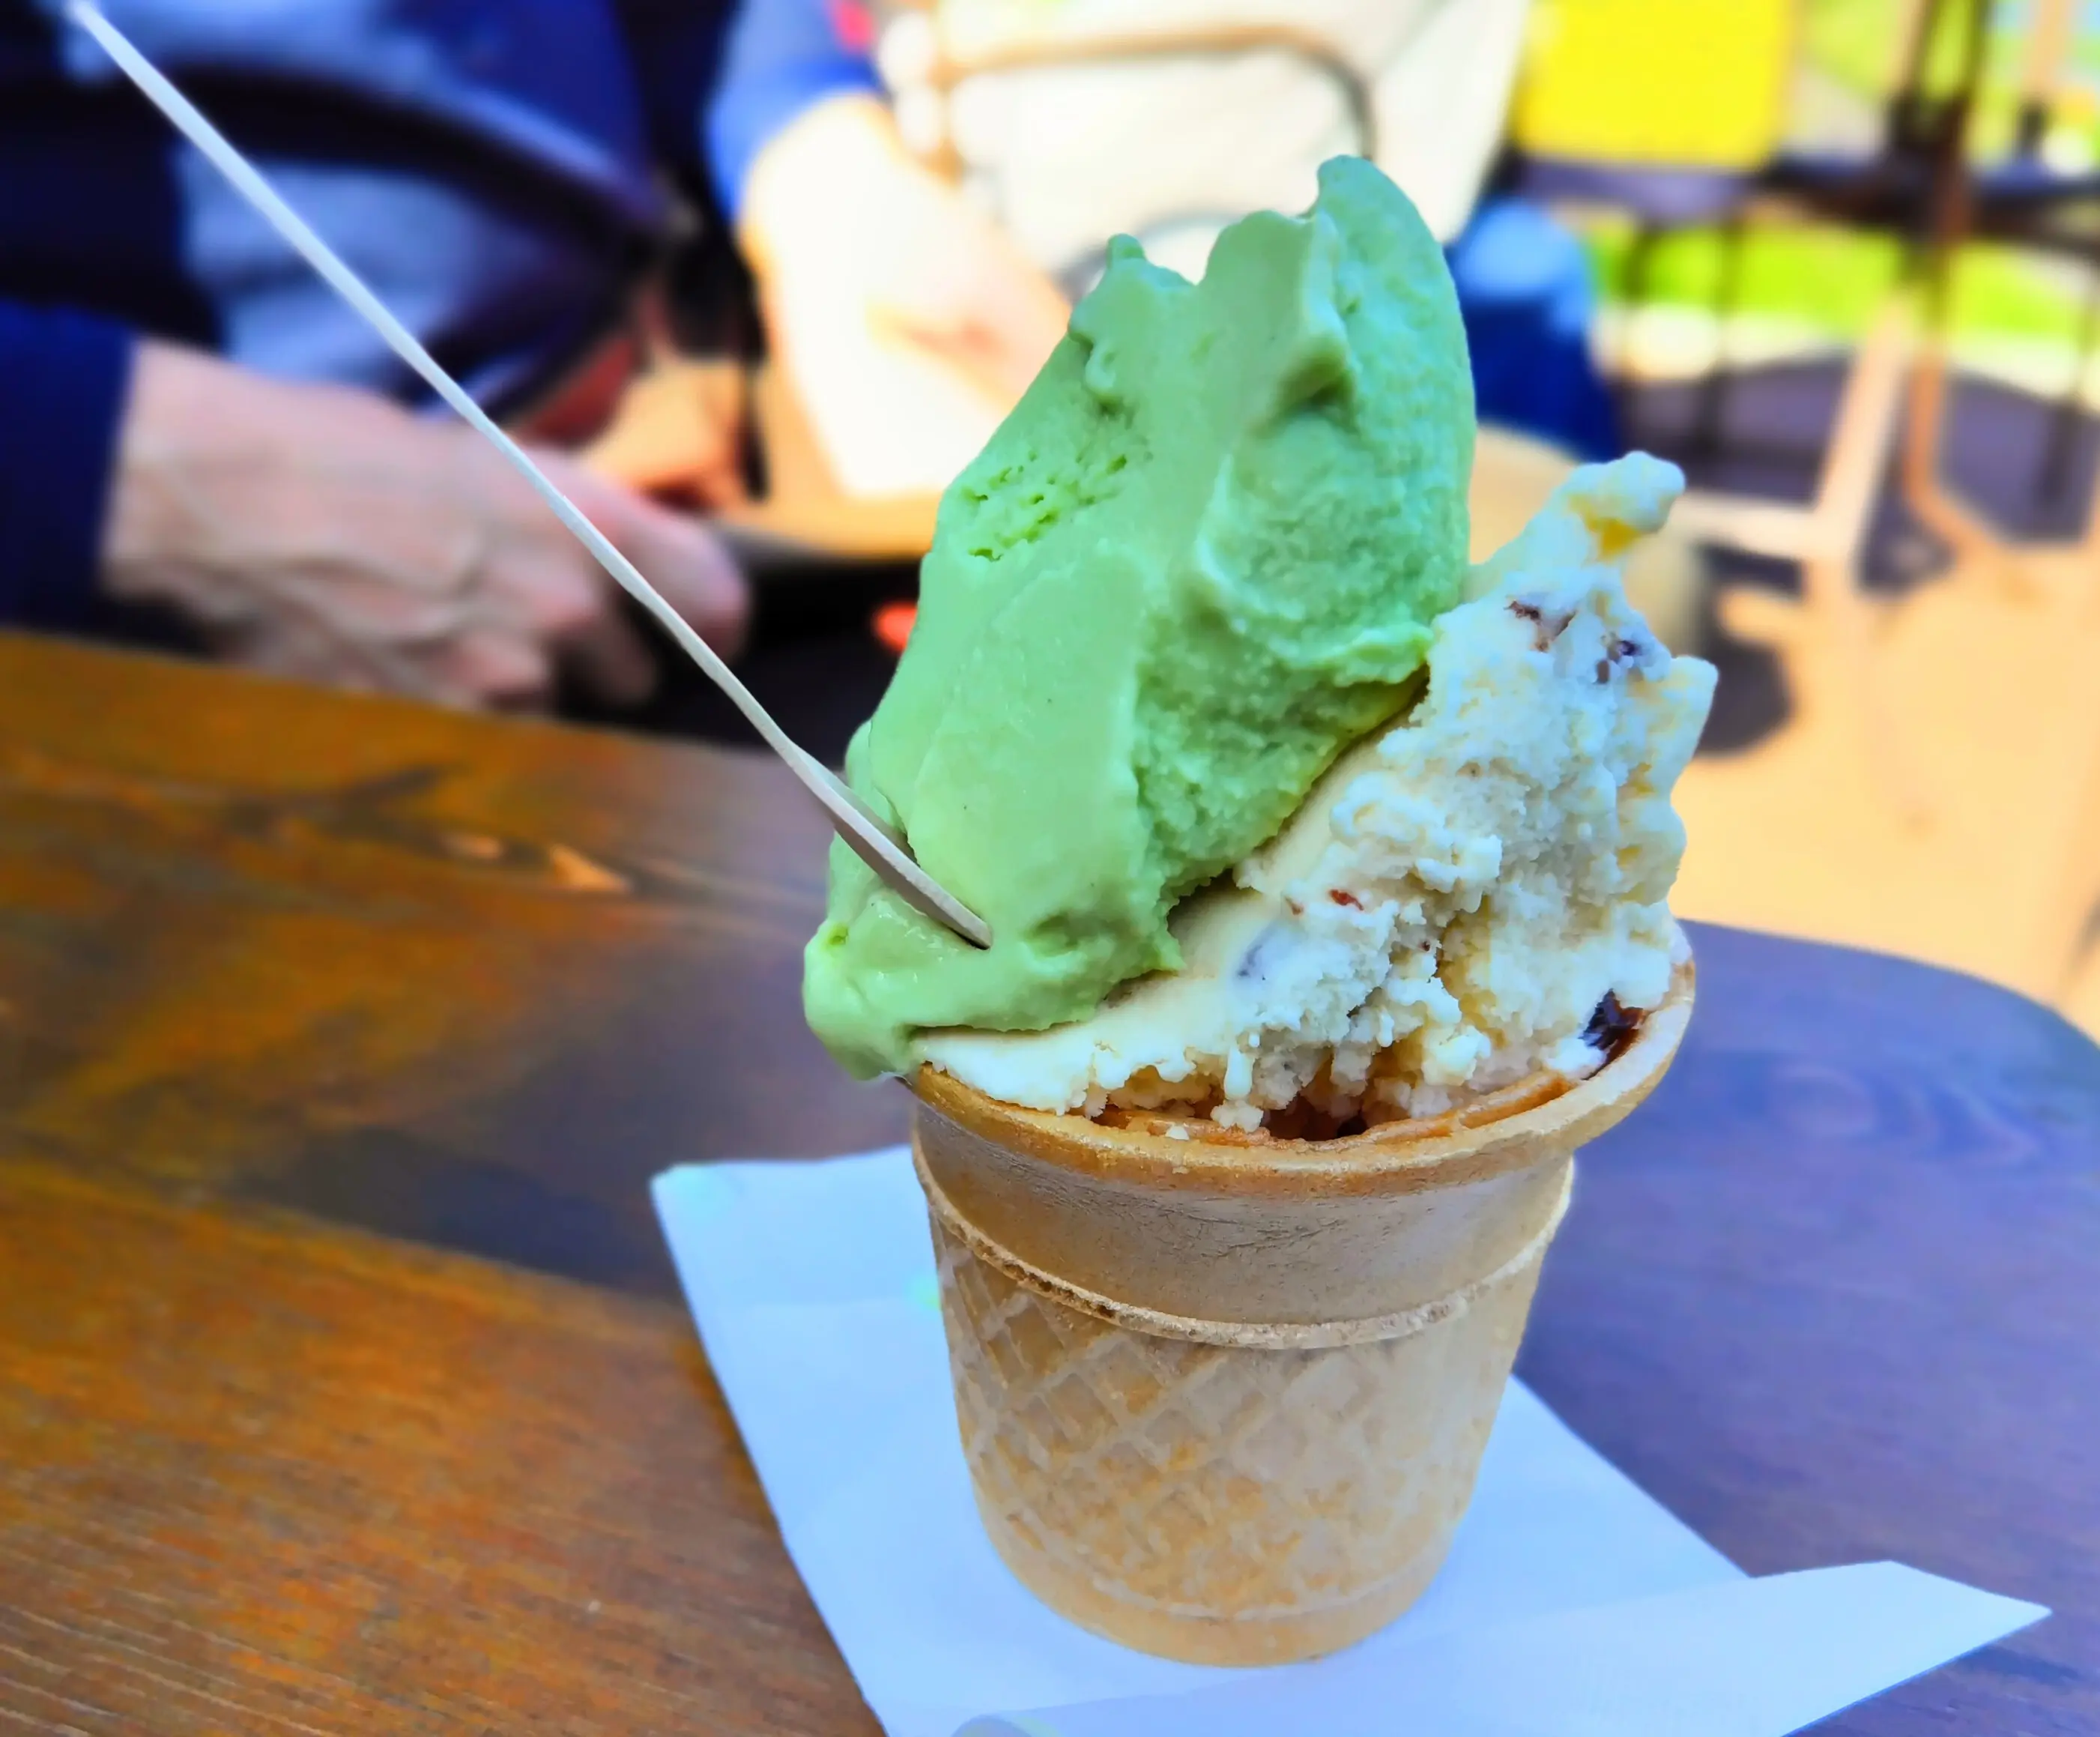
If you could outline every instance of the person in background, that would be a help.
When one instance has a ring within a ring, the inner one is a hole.
[[[891,86],[908,143],[969,188],[1036,261],[1076,295],[1098,276],[1111,235],[1132,233],[1155,261],[1196,277],[1224,223],[1254,209],[1302,210],[1312,201],[1318,163],[1339,152],[1369,155],[1413,200],[1448,251],[1474,361],[1481,420],[1524,431],[1585,457],[1617,455],[1616,415],[1587,347],[1595,303],[1581,244],[1546,212],[1493,185],[1493,170],[1523,55],[1530,0],[880,0],[877,60]]]
[[[223,657],[272,671],[471,705],[542,705],[567,680],[615,705],[646,696],[656,666],[607,579],[485,442],[431,409],[420,385],[46,0],[0,0],[0,622],[88,632],[128,605],[174,612]],[[223,128],[481,402],[529,440],[581,440],[606,418],[639,356],[637,296],[690,214],[731,231],[757,269],[761,303],[784,320],[876,320],[927,354],[1021,387],[1062,331],[1064,301],[994,227],[899,148],[867,59],[867,20],[845,0],[482,0],[412,7],[380,0],[107,0],[105,10]],[[709,639],[733,651],[748,612],[743,577],[705,528],[543,448],[535,456]],[[843,227],[884,241],[845,255],[828,239]]]

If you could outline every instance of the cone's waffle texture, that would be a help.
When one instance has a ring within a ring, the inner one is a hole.
[[[1380,1627],[1418,1598],[1439,1566],[1467,1501],[1536,1284],[1542,1241],[1515,1268],[1401,1336],[1335,1346],[1286,1350],[1200,1341],[1121,1326],[1046,1296],[975,1253],[935,1211],[934,1233],[963,1444],[988,1533],[1009,1567],[1045,1602],[1092,1629],[1145,1650],[1202,1662],[1248,1664],[1303,1657],[1343,1646]]]
[[[1309,1657],[1361,1639],[1411,1604],[1438,1569],[1465,1506],[1520,1341],[1545,1251],[1568,1198],[1575,1147],[1625,1116],[1664,1073],[1688,1018],[1693,989],[1689,967],[1627,1050],[1587,1082],[1487,1124],[1393,1125],[1347,1140],[1219,1147],[1000,1106],[944,1077],[921,1075],[913,1143],[929,1204],[962,1443],[990,1541],[1021,1581],[1060,1613],[1124,1645],[1196,1662],[1251,1665]]]

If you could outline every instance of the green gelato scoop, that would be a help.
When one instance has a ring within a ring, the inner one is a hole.
[[[1198,285],[1153,264],[1125,237],[1028,393],[942,499],[913,634],[886,696],[848,750],[849,781],[905,835],[920,863],[990,926],[993,945],[980,951],[902,902],[841,842],[832,846],[827,917],[805,951],[805,1006],[810,1025],[840,1063],[858,1076],[909,1070],[922,1032],[946,1027],[1030,1031],[1088,1015],[1119,982],[1180,963],[1167,921],[1176,903],[1273,836],[1337,753],[1396,711],[1424,657],[1434,618],[1459,599],[1466,566],[1473,420],[1469,365],[1454,295],[1439,247],[1407,198],[1368,162],[1338,158],[1322,167],[1318,200],[1304,218],[1258,213],[1224,232]]]

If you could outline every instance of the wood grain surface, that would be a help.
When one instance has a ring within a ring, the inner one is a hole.
[[[871,1733],[876,1730],[778,1543],[756,1480],[684,1317],[671,1307],[346,1233],[172,1206],[129,1191],[11,1165],[0,1174],[0,1728],[68,1734],[779,1732]]]
[[[756,1483],[673,1293],[643,1184],[673,1160],[848,1151],[897,1137],[899,1098],[839,1077],[801,1026],[798,952],[819,904],[824,829],[786,776],[754,758],[308,692],[201,670],[0,637],[0,1726],[35,1732],[865,1732],[873,1729],[779,1548]],[[1888,1737],[2100,1730],[2100,1053],[2051,1014],[1974,981],[1876,957],[1702,928],[1700,1009],[1678,1067],[1645,1110],[1586,1154],[1575,1209],[1550,1259],[1522,1368],[1578,1431],[1754,1571],[1889,1557],[2055,1607],[2050,1622],[1831,1722],[1827,1730]]]
[[[1888,1558],[2053,1607],[2051,1620],[1818,1728],[1866,1737],[2100,1732],[2100,1050],[2059,1017],[2003,989],[1920,964],[1697,925],[1700,1000],[1677,1065],[1643,1110],[1583,1154],[1573,1208],[1548,1258],[1519,1370],[1577,1432],[1737,1562],[1755,1573]]]
[[[194,666],[0,636],[0,1148],[120,1172],[179,1194],[297,1203],[343,1221],[668,1297],[674,1285],[646,1199],[647,1178],[671,1163],[716,1156],[812,1156],[902,1137],[902,1093],[845,1081],[801,1024],[799,952],[820,907],[827,829],[816,807],[766,758],[321,692]]]

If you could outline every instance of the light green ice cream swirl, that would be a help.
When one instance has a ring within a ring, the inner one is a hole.
[[[920,1032],[945,1027],[1029,1031],[1085,1016],[1122,980],[1180,963],[1166,918],[1179,900],[1269,838],[1340,749],[1396,711],[1424,657],[1434,618],[1458,599],[1466,568],[1473,420],[1470,370],[1455,298],[1440,249],[1408,200],[1369,163],[1342,158],[1324,166],[1315,206],[1302,219],[1260,213],[1223,233],[1199,285],[1153,265],[1126,239],[1021,403],[943,497],[912,637],[880,707],[848,750],[852,785],[903,831],[918,860],[990,925],[995,943],[980,952],[897,899],[842,843],[832,846],[827,917],[805,951],[805,1006],[812,1028],[843,1065],[860,1076],[911,1068]]]

